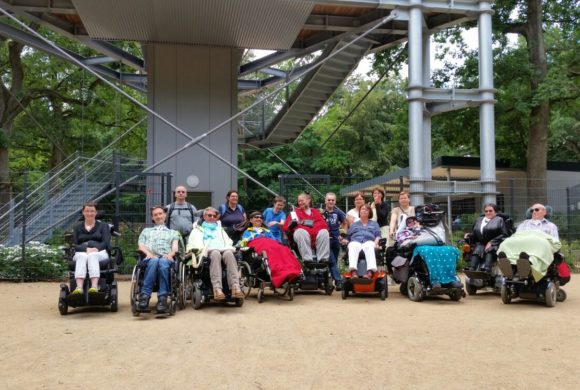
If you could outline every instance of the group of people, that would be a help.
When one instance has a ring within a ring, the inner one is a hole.
[[[137,308],[147,310],[154,285],[158,284],[157,312],[167,311],[167,298],[170,293],[170,268],[179,248],[179,240],[183,238],[186,243],[186,251],[210,259],[210,275],[215,300],[225,300],[222,284],[222,267],[225,266],[228,284],[234,298],[243,298],[234,251],[234,243],[238,242],[243,246],[256,246],[260,252],[264,250],[287,272],[300,273],[300,264],[285,244],[285,235],[294,243],[303,262],[327,262],[336,288],[341,289],[342,278],[337,264],[341,245],[346,246],[351,277],[357,277],[357,264],[360,253],[364,251],[368,271],[362,277],[371,278],[377,267],[375,252],[381,238],[388,238],[389,242],[403,244],[416,238],[422,227],[415,218],[415,208],[410,205],[408,192],[401,192],[398,197],[399,205],[390,211],[382,188],[373,189],[373,203],[367,204],[361,192],[355,195],[354,208],[345,213],[336,206],[336,194],[326,193],[324,209],[313,208],[310,194],[304,192],[298,195],[296,207],[288,215],[283,211],[286,201],[280,196],[274,197],[273,206],[265,210],[252,212],[248,218],[244,209],[239,203],[239,193],[234,190],[228,192],[225,203],[218,208],[208,207],[200,212],[186,200],[187,189],[178,185],[175,189],[175,201],[169,205],[151,207],[151,216],[155,226],[144,229],[139,236],[138,243],[146,268]],[[75,227],[73,234],[76,288],[72,294],[81,294],[88,267],[91,284],[89,293],[98,291],[99,262],[107,259],[110,251],[109,225],[96,219],[97,210],[95,203],[86,203],[82,210],[84,221]],[[484,206],[484,216],[478,219],[466,237],[471,237],[474,247],[470,265],[471,269],[489,270],[497,257],[498,247],[509,235],[503,218],[499,216],[497,205],[489,203]],[[558,239],[557,227],[546,219],[546,207],[536,203],[532,208],[532,218],[518,225],[518,231],[540,230]],[[283,279],[277,278],[274,283],[282,283]]]

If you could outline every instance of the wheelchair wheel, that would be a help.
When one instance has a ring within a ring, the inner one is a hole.
[[[198,310],[201,308],[202,304],[202,294],[201,290],[192,286],[192,306],[194,310]]]
[[[408,279],[407,284],[407,295],[409,299],[415,302],[420,302],[423,298],[423,288],[417,277],[413,276]]]
[[[455,290],[454,290],[449,293],[449,296],[452,301],[458,301],[461,299],[462,295],[461,291]]]
[[[343,285],[341,293],[341,298],[344,300],[346,300],[348,296],[349,293],[347,287]]]
[[[549,282],[547,287],[545,291],[545,303],[547,307],[553,307],[556,305],[557,301],[557,289],[553,282]]]
[[[508,304],[511,303],[512,297],[512,292],[510,288],[504,284],[504,285],[501,286],[501,290],[500,292],[502,301],[504,304]]]
[[[131,308],[133,316],[139,316],[140,313],[137,311],[138,297],[139,292],[138,279],[140,275],[140,270],[137,264],[133,270],[131,282],[130,297]]]
[[[407,283],[401,283],[399,287],[399,290],[402,295],[407,296],[408,294],[407,287]]]
[[[175,315],[176,312],[178,307],[178,303],[177,299],[172,299],[169,304],[169,315],[171,316]]]
[[[289,286],[288,293],[289,300],[292,301],[294,300],[295,290],[294,286]]]
[[[179,262],[177,273],[177,305],[180,310],[184,310],[186,304],[185,297],[186,293],[185,292],[185,267],[183,263]]]
[[[236,307],[242,307],[244,302],[244,298],[237,298],[236,297],[235,302]]]
[[[118,310],[118,290],[117,283],[115,280],[112,284],[110,292],[110,308],[111,312],[117,312]]]
[[[65,316],[68,312],[68,305],[66,301],[66,297],[68,296],[68,286],[67,286],[63,284],[60,291],[59,298],[58,306],[60,314]]]
[[[476,295],[477,291],[477,287],[469,283],[466,283],[465,286],[466,286],[466,290],[468,295]]]
[[[240,287],[246,299],[249,296],[251,289],[255,282],[251,269],[250,265],[246,262],[242,261],[239,267],[239,281]]]
[[[257,295],[257,299],[258,303],[262,303],[264,298],[264,289],[262,288],[261,287],[258,291]]]
[[[560,302],[564,302],[566,300],[567,296],[567,295],[565,291],[566,290],[558,289],[557,297],[557,301]]]
[[[387,295],[387,289],[386,287],[380,291],[379,294],[380,299],[383,301],[386,299]]]
[[[327,274],[324,284],[324,290],[326,295],[332,295],[334,288],[330,274]]]

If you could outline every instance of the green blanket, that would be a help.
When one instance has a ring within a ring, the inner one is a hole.
[[[561,242],[550,235],[538,230],[529,230],[516,233],[502,242],[499,247],[497,253],[504,252],[512,264],[516,264],[518,258],[521,252],[526,252],[529,256],[533,276],[535,281],[539,281],[546,274],[548,267],[553,262],[553,254],[557,252],[561,247]]]

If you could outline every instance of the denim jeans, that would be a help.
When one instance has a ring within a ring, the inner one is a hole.
[[[173,261],[165,258],[152,258],[143,260],[147,266],[145,272],[141,293],[150,297],[154,286],[155,286],[156,281],[159,281],[159,285],[157,293],[158,297],[163,297],[169,295],[170,290],[170,271]]]
[[[330,246],[329,266],[332,278],[336,281],[341,281],[341,275],[338,268],[338,260],[340,249],[340,245],[337,239],[333,237],[331,237],[329,242]]]

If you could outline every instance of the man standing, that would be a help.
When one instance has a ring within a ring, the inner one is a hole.
[[[151,214],[155,226],[150,228],[145,228],[140,235],[138,242],[140,251],[144,253],[146,268],[139,298],[138,307],[139,311],[147,312],[149,307],[149,302],[154,285],[158,282],[159,287],[157,292],[158,298],[156,309],[158,314],[164,313],[168,311],[167,296],[170,292],[170,268],[173,264],[174,258],[178,250],[179,235],[177,231],[169,229],[165,226],[166,214],[162,205],[152,207]]]
[[[532,213],[532,217],[522,222],[517,228],[517,232],[524,231],[535,230],[539,230],[554,237],[557,240],[559,240],[559,235],[557,226],[551,222],[546,219],[547,211],[544,205],[540,204],[534,204],[531,208]]]
[[[198,213],[196,208],[190,203],[186,201],[187,193],[185,186],[179,184],[174,191],[176,201],[166,206],[167,216],[166,226],[170,229],[177,230],[181,235],[185,242],[186,241],[192,229],[194,223],[198,218]]]
[[[339,238],[340,240],[340,228],[346,223],[346,214],[341,210],[336,207],[336,195],[330,191],[325,197],[325,208],[322,214],[328,226],[330,239],[329,243],[330,249],[329,266],[331,274],[335,282],[336,291],[340,291],[342,287],[342,279],[338,267],[338,262],[340,247]]]
[[[274,199],[272,208],[268,208],[263,212],[264,222],[265,225],[270,231],[276,240],[282,243],[282,228],[286,219],[286,215],[283,210],[286,201],[284,197],[280,196],[276,196]]]

